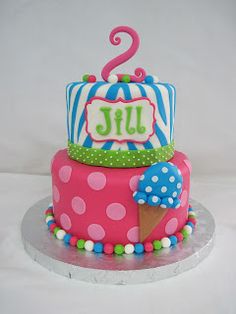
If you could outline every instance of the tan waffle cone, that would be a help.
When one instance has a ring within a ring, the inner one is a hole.
[[[138,205],[139,209],[139,223],[140,229],[139,233],[140,241],[142,242],[150,235],[154,228],[158,225],[165,215],[167,213],[168,209],[166,208],[162,208],[158,206],[151,206],[145,203],[146,204],[140,204]]]

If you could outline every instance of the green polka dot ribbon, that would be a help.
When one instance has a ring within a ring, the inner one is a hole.
[[[133,168],[138,167],[149,166],[156,162],[161,162],[170,160],[174,154],[174,142],[172,142],[168,145],[160,147],[155,149],[135,150],[120,150],[116,151],[93,148],[87,148],[78,144],[75,144],[69,141],[68,142],[68,154],[71,159],[78,161],[82,163],[90,165],[107,167],[114,168]]]

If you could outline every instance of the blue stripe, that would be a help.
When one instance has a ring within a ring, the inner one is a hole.
[[[88,102],[91,98],[95,96],[97,91],[99,87],[104,85],[108,83],[105,82],[99,82],[95,83],[89,92],[86,102]],[[80,134],[82,129],[85,122],[85,108],[84,108],[81,116],[80,119],[77,132],[77,143],[79,140]],[[92,147],[92,144],[93,142],[90,136],[88,134],[83,144],[83,146],[90,147]]]
[[[81,84],[82,83],[78,83],[74,82],[76,83],[71,83],[66,86],[66,96],[67,112],[67,131],[68,139],[70,139],[69,120],[69,118],[70,104],[71,96],[73,88],[77,85]]]
[[[161,146],[164,146],[168,144],[166,138],[164,134],[156,122],[154,129],[155,127],[155,131],[160,142]]]
[[[86,82],[82,84],[78,90],[73,104],[72,114],[71,123],[71,131],[70,140],[73,144],[74,138],[74,128],[76,117],[78,105],[82,90],[83,90],[84,86],[88,85],[87,84]]]
[[[110,100],[116,100],[117,98],[117,96],[121,83],[117,83],[119,84],[115,84],[110,87],[107,92],[105,98],[109,99]]]
[[[146,91],[144,87],[143,88],[142,84],[136,84],[136,85],[139,89],[141,93],[142,97],[147,97]]]
[[[165,136],[163,132],[160,128],[157,123],[156,123],[154,127],[155,128],[155,132],[161,145],[163,146],[168,144]],[[147,97],[146,91],[142,85],[138,84],[137,85],[140,89],[141,93],[143,97]],[[148,144],[149,146],[148,142],[144,144],[146,144],[146,146],[144,145],[145,148],[148,149]],[[153,147],[154,146],[150,147],[153,148]],[[152,145],[151,142],[150,144]],[[152,86],[153,88],[153,85]],[[162,98],[161,99],[162,101]]]
[[[163,121],[165,124],[166,125],[167,125],[167,121],[165,109],[161,93],[159,89],[155,84],[150,84],[152,85],[148,85],[154,90],[156,96],[158,109],[161,117]]]
[[[153,146],[150,141],[148,141],[142,145],[145,147],[143,148],[148,149],[153,149]]]
[[[114,142],[112,141],[107,141],[102,147],[102,149],[109,150],[110,150]]]
[[[161,83],[161,85],[165,86],[167,88],[169,96],[169,100],[170,114],[170,141],[172,141],[173,135],[173,113],[175,110],[175,108],[173,108],[174,104],[173,103],[173,97],[172,92],[173,94],[170,84],[165,83]],[[175,88],[174,89],[175,91]]]
[[[176,103],[176,89],[174,85],[170,84],[167,85],[171,86],[174,90],[173,94],[174,98],[174,104],[173,102],[174,110],[174,115],[175,117]]]
[[[127,142],[127,147],[128,145],[129,150],[137,150],[136,146],[131,142]]]

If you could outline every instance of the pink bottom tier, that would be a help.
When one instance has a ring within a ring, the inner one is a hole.
[[[76,236],[80,239],[86,240],[90,239],[97,242],[117,244],[118,243],[123,244],[139,242],[139,228],[138,205],[134,201],[132,195],[136,189],[139,177],[148,167],[124,169],[99,167],[82,164],[72,160],[68,157],[66,149],[57,152],[52,161],[52,182],[54,214],[56,222],[62,228],[69,233]],[[189,202],[190,174],[191,168],[189,160],[183,153],[175,151],[175,155],[170,161],[180,169],[183,177],[183,188],[180,196],[181,202],[181,206],[177,209],[170,208],[162,220],[155,228],[145,241],[151,241],[171,235],[180,230],[185,224],[187,219]]]

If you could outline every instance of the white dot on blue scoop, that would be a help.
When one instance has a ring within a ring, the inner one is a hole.
[[[177,188],[180,189],[182,185],[180,184],[182,183],[177,183]]]
[[[168,168],[167,167],[164,167],[160,170],[164,173],[167,173],[168,172]]]
[[[156,176],[154,176],[151,178],[152,182],[156,183],[158,181],[158,177]]]
[[[138,202],[138,204],[144,204],[146,202],[142,199],[139,199]]]
[[[157,196],[154,196],[153,195],[152,200],[155,204],[158,200],[158,197]]]
[[[152,191],[152,187],[151,186],[147,186],[145,189],[146,192],[151,192]]]
[[[169,180],[172,184],[175,180],[175,177],[174,176],[170,176]]]
[[[172,204],[173,204],[173,198],[169,197],[168,200],[169,203]]]
[[[162,186],[161,191],[163,193],[165,193],[167,191],[167,187],[166,186]]]

